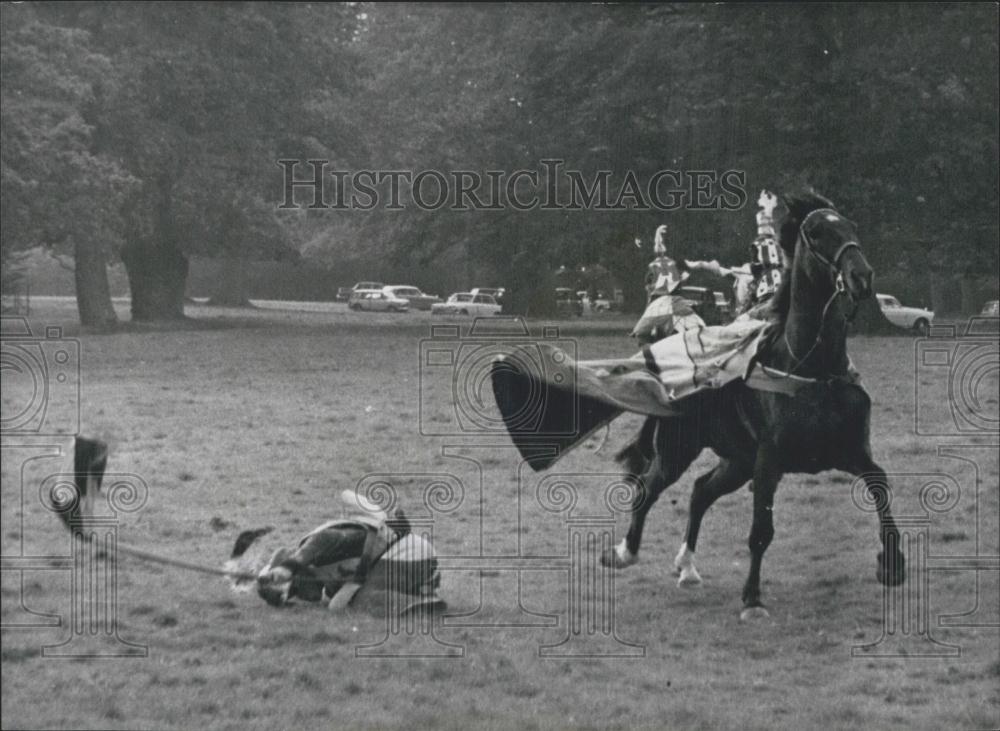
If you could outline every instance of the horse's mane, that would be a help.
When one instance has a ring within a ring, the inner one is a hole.
[[[793,260],[800,225],[807,215],[815,210],[823,208],[835,208],[835,204],[830,200],[810,189],[782,197],[781,201],[785,210],[779,229],[778,243],[786,255],[788,263]],[[783,323],[790,309],[791,295],[791,280],[790,271],[786,270],[780,284],[771,301],[771,312]]]

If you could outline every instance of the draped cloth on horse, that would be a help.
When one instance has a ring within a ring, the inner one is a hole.
[[[734,380],[748,378],[770,322],[748,318],[725,325],[687,329],[643,348],[630,358],[602,360],[574,361],[571,356],[550,343],[538,342],[542,362],[560,364],[551,371],[525,368],[520,360],[499,357],[492,363],[492,385],[498,408],[515,446],[534,469],[541,471],[592,433],[625,412],[661,417],[680,416],[689,406],[688,397],[705,389],[721,388]]]

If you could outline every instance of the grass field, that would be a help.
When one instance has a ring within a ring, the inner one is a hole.
[[[452,512],[434,514],[434,542],[441,556],[549,556],[524,573],[519,602],[515,572],[445,571],[443,590],[452,618],[439,619],[434,638],[465,650],[463,657],[356,657],[356,647],[376,643],[387,633],[385,621],[363,616],[333,616],[318,606],[269,607],[252,594],[234,594],[223,579],[121,558],[118,569],[118,633],[123,640],[148,646],[147,657],[68,660],[43,657],[41,648],[69,638],[70,575],[61,571],[3,572],[3,622],[14,625],[26,617],[20,606],[63,617],[61,627],[4,630],[2,637],[2,728],[504,728],[983,729],[1000,727],[1000,590],[996,571],[949,570],[946,557],[998,555],[998,462],[991,438],[956,429],[947,405],[947,371],[915,365],[915,343],[909,338],[855,338],[849,347],[874,401],[872,428],[875,455],[891,475],[897,515],[927,516],[928,571],[911,560],[907,588],[915,622],[872,651],[852,656],[852,647],[878,642],[883,630],[883,589],[875,580],[877,520],[854,505],[847,475],[786,476],[774,506],[776,537],[765,557],[763,591],[772,616],[755,624],[739,623],[740,591],[746,575],[751,496],[744,489],[714,505],[705,522],[697,554],[704,587],[678,589],[669,567],[683,534],[692,479],[713,464],[708,453],[662,498],[650,515],[640,564],[615,575],[616,637],[645,649],[640,657],[541,657],[539,646],[557,644],[568,632],[566,576],[557,559],[567,552],[566,515],[543,511],[535,497],[546,475],[520,474],[515,453],[500,440],[421,434],[443,431],[456,419],[446,372],[419,378],[420,342],[430,334],[427,314],[244,312],[194,307],[192,326],[175,330],[81,336],[80,431],[111,443],[109,472],[138,474],[150,487],[146,505],[121,519],[121,541],[188,561],[221,566],[239,530],[270,524],[292,537],[341,512],[335,495],[370,475],[393,474],[402,508],[420,517],[427,474],[449,474],[462,485],[462,500]],[[70,437],[4,438],[2,555],[66,555],[70,541],[56,518],[38,507],[39,487],[48,475],[66,470]],[[555,468],[580,488],[574,516],[604,513],[602,491],[615,477],[611,456],[639,424],[637,417],[623,417],[601,438],[566,456]],[[607,318],[563,329],[585,359],[631,354],[626,323]],[[927,514],[917,499],[923,485],[959,486],[954,500]],[[66,324],[72,336],[73,310],[53,304],[33,313],[32,325]],[[24,380],[4,378],[4,418],[26,398]],[[986,409],[996,413],[996,372],[976,387]],[[51,418],[72,434],[72,419],[53,408]],[[628,516],[617,515],[614,534],[624,536]],[[906,656],[877,657],[878,650],[905,650]],[[959,648],[952,656],[927,656],[946,647]],[[584,592],[585,609],[598,601]]]

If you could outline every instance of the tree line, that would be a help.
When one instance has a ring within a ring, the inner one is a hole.
[[[133,320],[182,318],[189,257],[209,255],[229,262],[214,299],[232,305],[246,300],[240,273],[255,259],[313,260],[320,266],[343,262],[460,267],[502,280],[516,311],[544,311],[550,275],[561,265],[600,264],[630,286],[625,295],[638,306],[652,229],[666,221],[675,254],[738,264],[746,255],[757,191],[814,186],[858,222],[866,252],[879,274],[920,279],[930,291],[951,276],[996,276],[998,265],[997,7],[992,5],[883,4],[586,6],[345,4],[8,3],[2,6],[2,250],[5,263],[20,250],[41,245],[73,258],[82,324],[104,328],[115,323],[105,274],[108,262],[122,261],[129,277]],[[504,206],[482,210],[423,209],[283,209],[283,160],[327,160],[339,170],[475,172],[541,170],[550,159],[588,183],[607,173],[618,196],[631,177],[641,186],[665,170],[685,173],[677,188],[688,186],[692,172],[738,173],[748,197],[741,206],[691,206],[663,212],[625,197],[622,207]]]

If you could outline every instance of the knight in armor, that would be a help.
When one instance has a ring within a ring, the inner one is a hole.
[[[722,267],[718,261],[675,261],[667,256],[664,238],[667,228],[662,224],[656,231],[654,250],[658,256],[649,265],[646,278],[647,308],[631,334],[644,344],[652,343],[677,331],[704,325],[700,317],[691,309],[686,300],[672,294],[695,269],[721,276],[732,275],[736,280],[734,284],[738,314],[757,319],[766,319],[765,305],[777,290],[784,275],[785,264],[782,251],[778,244],[774,224],[774,212],[778,202],[777,195],[762,189],[758,202],[759,209],[756,215],[757,234],[750,247],[750,262],[742,266],[730,268]]]
[[[699,326],[704,327],[704,323],[686,300],[673,294],[695,269],[720,274],[726,273],[715,260],[710,262],[684,260],[676,261],[667,255],[665,240],[667,225],[660,225],[655,232],[654,251],[657,256],[648,266],[645,281],[647,296],[646,310],[630,334],[644,344],[649,344],[669,335],[673,332]]]
[[[349,518],[325,522],[304,536],[294,546],[283,546],[273,551],[262,567],[250,547],[270,529],[245,531],[238,537],[228,566],[235,571],[256,570],[255,589],[260,597],[273,606],[283,606],[294,601],[323,602],[330,611],[338,611],[357,604],[355,594],[361,599],[367,587],[372,589],[369,593],[391,591],[406,597],[399,605],[403,612],[417,606],[435,608],[445,605],[436,592],[440,585],[440,575],[432,546],[423,538],[412,533],[409,522],[400,510],[390,517],[359,498],[350,490],[341,495],[345,503],[361,504],[365,511]]]
[[[774,213],[778,200],[774,194],[763,189],[758,200],[760,209],[756,215],[757,234],[750,246],[750,261],[741,271],[731,270],[738,276],[748,274],[750,278],[742,299],[737,298],[738,310],[741,314],[753,310],[757,312],[776,293],[784,275],[785,265],[783,253],[777,242],[777,237],[774,226]]]

